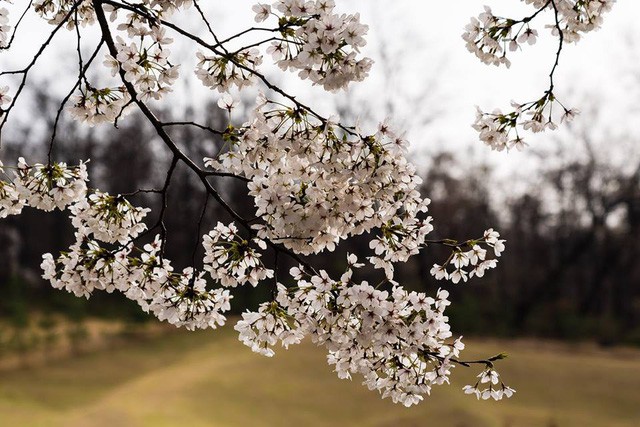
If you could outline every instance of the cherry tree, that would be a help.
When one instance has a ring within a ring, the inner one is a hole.
[[[515,391],[503,383],[495,367],[505,354],[474,360],[460,358],[465,345],[451,330],[446,313],[450,295],[444,287],[430,294],[406,290],[394,277],[395,268],[434,244],[448,247],[450,256],[434,263],[431,273],[436,279],[461,284],[495,267],[506,243],[493,228],[467,240],[429,239],[434,227],[428,211],[429,199],[418,192],[421,180],[407,156],[408,140],[385,119],[373,130],[320,113],[277,85],[263,69],[263,61],[273,61],[287,75],[337,93],[368,77],[374,61],[361,55],[368,30],[358,14],[341,13],[333,0],[281,0],[253,5],[256,25],[222,39],[197,0],[32,0],[18,4],[0,0],[0,45],[5,52],[12,46],[26,14],[37,14],[52,26],[48,37],[25,68],[0,72],[1,78],[19,78],[0,88],[0,129],[5,126],[29,81],[29,73],[58,32],[71,31],[77,35],[77,57],[67,59],[77,64],[76,82],[61,102],[51,134],[47,162],[35,163],[19,158],[14,166],[0,165],[0,218],[20,214],[26,207],[45,211],[66,210],[75,229],[75,242],[64,253],[43,255],[42,275],[52,286],[88,298],[96,291],[118,291],[161,320],[191,330],[224,326],[235,289],[242,286],[270,286],[273,295],[255,312],[245,312],[235,326],[241,341],[257,353],[272,357],[278,344],[286,348],[306,337],[328,351],[327,359],[341,379],[360,374],[366,387],[407,406],[420,402],[433,386],[448,383],[452,368],[479,366],[478,381],[462,390],[481,399],[511,397]],[[564,45],[599,27],[614,0],[522,0],[533,8],[530,15],[520,18],[499,17],[488,7],[463,30],[467,49],[487,64],[509,66],[509,53],[532,44],[548,29],[559,43],[549,75],[549,86],[538,100],[512,104],[512,112],[478,110],[474,125],[481,141],[498,150],[524,147],[524,133],[556,129],[556,123],[572,119],[578,110],[565,107],[554,95],[554,74]],[[61,116],[67,114],[86,126],[115,125],[137,109],[172,154],[162,188],[131,190],[158,195],[162,207],[158,213],[131,203],[126,195],[112,194],[90,187],[85,158],[71,165],[54,158],[55,134]],[[164,220],[173,173],[180,162],[200,181],[210,200],[223,208],[234,222],[220,223],[202,235],[203,258],[190,267],[178,271],[164,254],[169,241]],[[229,113],[229,125],[219,129],[194,121],[163,121],[155,110],[179,79],[194,74],[220,108]],[[195,127],[225,141],[225,148],[202,159],[187,156],[171,132],[176,127]],[[314,263],[310,255],[335,251],[342,241],[360,235],[368,237],[370,253],[346,255],[346,270],[336,278]],[[253,212],[238,212],[212,182],[222,177],[242,182],[255,203]],[[241,95],[250,85],[259,89],[249,118],[240,125],[230,119]],[[176,37],[184,41],[197,61],[196,70],[186,70],[172,61],[170,46]],[[208,28],[203,34],[186,30],[175,18],[188,10]],[[90,78],[89,70],[102,67],[110,72],[112,85],[100,85]],[[81,54],[91,40],[81,32],[92,25],[100,33],[89,57]],[[373,267],[379,274],[379,283],[369,283],[358,278],[362,269]],[[278,270],[279,256],[291,259],[297,266],[283,272]]]

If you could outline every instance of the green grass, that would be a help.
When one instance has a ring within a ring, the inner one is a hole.
[[[461,387],[474,379],[477,369],[455,368],[452,386],[435,387],[431,397],[416,407],[407,409],[380,398],[357,381],[340,381],[326,364],[323,350],[306,343],[288,351],[280,350],[272,360],[255,354],[239,342],[230,327],[218,332],[179,333],[52,363],[47,366],[0,373],[0,426],[110,426],[381,426],[468,426],[472,427],[493,426],[554,426],[607,427],[640,426],[640,352],[580,352],[527,343],[469,341],[465,356],[491,355],[507,349],[511,356],[500,364],[500,370],[506,381],[519,391],[511,400],[499,402],[478,401],[461,393]]]

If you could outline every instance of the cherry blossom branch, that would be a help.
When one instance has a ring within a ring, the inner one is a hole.
[[[166,20],[156,18],[150,15],[141,8],[128,5],[111,0],[101,0],[101,3],[130,11],[150,20],[158,23],[172,30],[190,40],[220,56],[225,58],[230,61],[237,67],[247,72],[256,77],[269,89],[277,93],[292,102],[298,108],[306,110],[322,122],[327,122],[328,120],[308,106],[296,99],[296,97],[291,95],[269,81],[265,75],[252,68],[245,65],[237,60],[234,56],[224,52],[220,52],[215,46],[208,43],[199,37]],[[338,125],[348,134],[356,136],[353,128],[344,126],[340,124]]]
[[[263,57],[258,47],[269,42],[267,52],[278,66],[333,92],[367,77],[372,61],[359,55],[368,27],[360,22],[359,15],[336,14],[333,0],[294,2],[283,0],[253,6],[257,23],[275,16],[279,27],[272,29],[248,28],[221,41],[197,1],[157,0],[140,2],[93,0],[71,5],[69,0],[53,0],[34,9],[52,24],[76,31],[79,76],[73,89],[80,88],[71,111],[74,117],[91,125],[106,122],[116,125],[134,107],[140,111],[172,155],[163,187],[114,196],[87,187],[87,165],[69,166],[61,162],[30,165],[20,157],[14,179],[0,180],[0,217],[19,214],[24,206],[45,210],[69,210],[77,241],[55,259],[50,253],[43,256],[43,276],[54,286],[87,298],[95,290],[120,291],[162,320],[191,329],[221,326],[230,307],[230,288],[248,284],[255,286],[273,278],[273,298],[261,303],[257,311],[246,312],[236,326],[242,341],[254,351],[271,357],[276,343],[286,346],[300,342],[306,334],[328,349],[328,361],[341,378],[363,374],[366,386],[408,406],[418,403],[436,385],[447,381],[453,366],[485,365],[474,386],[465,386],[464,392],[484,399],[510,397],[514,391],[500,382],[493,365],[505,354],[477,360],[461,360],[462,338],[454,339],[444,310],[450,304],[447,291],[440,288],[432,298],[423,292],[408,291],[394,280],[394,268],[434,244],[452,250],[442,265],[435,264],[429,274],[458,284],[495,266],[506,242],[491,228],[476,240],[426,239],[433,229],[428,211],[429,200],[420,194],[421,180],[407,156],[408,142],[385,119],[371,135],[322,116],[274,84],[259,70]],[[516,128],[516,141],[501,141],[523,114],[532,116],[522,127],[535,131],[552,125],[544,116],[555,100],[553,80],[564,41],[575,41],[576,33],[589,31],[610,0],[599,0],[600,9],[590,0],[575,3],[577,18],[566,9],[569,3],[556,0],[525,0],[536,8],[535,13],[519,20],[494,17],[488,9],[469,27],[468,46],[489,63],[508,64],[505,48],[535,41],[537,32],[528,25],[544,10],[553,7],[560,44],[549,76],[550,88],[540,100],[517,106],[515,113],[481,113],[476,125],[484,140],[504,149],[523,144]],[[228,91],[258,83],[285,99],[281,102],[259,94],[248,121],[238,128],[230,124],[223,131],[194,121],[162,121],[150,107],[150,99],[162,99],[179,77],[179,66],[169,60],[172,31],[199,48],[196,75],[203,85],[220,93],[217,105],[230,116],[237,103]],[[233,221],[228,224],[219,223],[201,238],[204,252],[201,269],[196,269],[197,241],[192,253],[192,265],[178,273],[164,256],[167,234],[165,215],[169,207],[169,188],[180,162],[201,181],[205,197],[196,227],[199,238],[211,197]],[[384,278],[375,286],[352,276],[366,265],[354,254],[347,254],[347,267],[339,277],[313,267],[303,257],[316,253],[333,252],[343,240],[361,235],[369,239],[368,265],[384,270]],[[223,141],[218,152],[199,166],[181,146],[170,129],[179,126],[200,129]],[[213,177],[230,177],[247,183],[247,194],[254,199],[255,217],[246,219],[214,185]],[[109,49],[104,65],[123,82],[121,87],[93,88],[84,75],[103,44]],[[194,6],[215,42],[211,44],[168,20],[174,12]],[[157,221],[149,230],[144,222],[148,209],[133,206],[125,197],[141,193],[159,194],[161,205]],[[80,25],[97,23],[102,36],[98,47],[87,63],[82,59]],[[265,39],[234,50],[226,45],[252,32],[266,32]],[[280,284],[280,253],[299,263]],[[69,94],[58,109],[49,150],[51,155],[57,124]],[[153,242],[135,245],[144,235],[160,228]],[[0,106],[11,102],[7,87],[0,88]],[[266,267],[262,256],[273,251],[273,270]],[[2,41],[11,27],[0,27]],[[209,290],[205,273],[216,284]],[[30,65],[23,73],[22,91]]]
[[[193,1],[194,7],[195,7],[199,14],[202,20],[205,24],[209,32],[212,36],[216,42],[217,45],[220,45],[220,42],[211,25],[205,14],[201,8],[198,1],[194,0]]]
[[[100,40],[95,50],[85,64],[80,69],[78,78],[72,88],[63,99],[57,111],[52,130],[47,156],[49,165],[52,163],[52,153],[57,133],[58,125],[65,107],[70,98],[75,92],[83,79],[86,79],[86,73],[88,70],[104,44],[104,40]]]
[[[171,183],[171,179],[179,160],[178,156],[174,154],[167,172],[164,185],[160,192],[161,196],[161,208],[157,222],[154,226],[149,229],[150,231],[156,228],[160,227],[161,231],[160,237],[161,237],[162,244],[160,252],[160,256],[163,257],[165,252],[167,231],[164,221],[164,217],[168,204],[168,191]]]
[[[485,359],[471,360],[460,360],[456,358],[451,357],[447,358],[437,353],[431,352],[426,352],[427,356],[443,361],[447,360],[456,364],[466,367],[470,367],[474,364],[480,364],[493,368],[493,362],[501,360],[507,358],[507,353],[499,353],[499,354]]]
[[[205,195],[203,204],[201,212],[198,219],[196,235],[195,241],[194,248],[192,252],[192,264],[195,268],[196,262],[196,257],[197,251],[200,245],[202,224],[205,216],[208,205],[209,195],[205,190],[204,195]]]
[[[197,123],[193,121],[173,121],[171,122],[163,122],[162,125],[166,127],[173,126],[192,126],[200,129],[205,130],[210,133],[219,136],[225,135],[225,132],[214,129],[208,126]]]
[[[61,22],[56,25],[45,41],[34,55],[32,61],[24,68],[20,70],[0,72],[0,76],[16,74],[22,74],[22,79],[10,104],[6,109],[2,110],[3,114],[0,115],[0,148],[2,140],[1,136],[3,128],[8,119],[9,115],[22,91],[26,85],[29,72],[47,48],[59,30],[66,24],[68,19],[73,15],[77,7],[81,4],[83,0],[76,0],[71,7],[69,11]]]
[[[143,101],[137,96],[137,92],[133,85],[126,80],[124,71],[120,66],[119,73],[121,78],[132,100],[136,104],[152,125],[157,133],[165,144],[173,153],[176,158],[184,162],[200,179],[208,193],[237,221],[250,233],[254,233],[251,227],[219,194],[207,180],[207,174],[203,171],[186,155],[181,151],[164,129],[162,122],[157,119],[153,113]],[[105,0],[92,0],[97,20],[101,30],[103,38],[112,56],[117,58],[118,52],[115,43],[112,37],[106,17],[102,8],[102,4],[112,4],[113,2]],[[282,246],[267,240],[267,244],[276,250],[283,252],[299,263],[315,271],[311,266],[298,255]]]
[[[537,10],[527,18],[517,20],[494,16],[488,6],[478,19],[472,18],[471,23],[466,26],[463,38],[467,43],[467,48],[482,61],[488,64],[509,66],[511,62],[507,58],[507,50],[516,51],[522,43],[535,44],[538,34],[537,30],[529,28],[529,23],[544,10],[552,9],[554,22],[552,26],[554,35],[558,37],[558,46],[553,64],[549,73],[549,87],[538,100],[522,103],[512,102],[513,111],[505,113],[498,109],[491,112],[485,112],[478,108],[475,122],[473,126],[479,133],[480,140],[495,150],[523,149],[527,145],[521,135],[522,131],[541,132],[547,129],[555,130],[557,126],[552,108],[556,102],[563,110],[559,123],[571,121],[579,110],[568,108],[558,100],[554,92],[555,87],[554,78],[565,42],[578,42],[581,34],[598,28],[602,15],[610,9],[615,0],[588,0],[577,2],[550,0],[529,0]],[[517,33],[513,36],[512,29],[516,24],[522,24]],[[522,30],[526,25],[526,30],[521,34]]]
[[[555,23],[555,27],[558,33],[558,47],[555,56],[555,60],[550,72],[549,75],[550,84],[548,92],[551,96],[554,88],[554,74],[558,66],[561,53],[563,48],[564,38],[564,32],[561,27],[560,22],[559,12],[558,8],[556,4],[556,0],[550,0],[551,4],[553,7]]]

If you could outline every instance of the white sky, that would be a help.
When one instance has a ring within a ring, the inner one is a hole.
[[[497,15],[519,17],[530,11],[530,7],[513,0],[458,0],[454,1],[380,0],[336,0],[342,12],[360,12],[364,23],[370,26],[369,44],[364,52],[376,61],[370,80],[354,85],[349,94],[359,108],[372,110],[372,114],[382,120],[388,112],[384,104],[390,99],[394,107],[393,120],[406,128],[415,150],[419,152],[443,148],[464,149],[472,143],[484,155],[498,161],[504,160],[505,153],[490,154],[479,143],[470,125],[474,118],[475,104],[487,110],[496,107],[508,108],[510,100],[528,101],[538,98],[547,87],[548,73],[554,59],[555,41],[542,27],[543,22],[533,23],[543,37],[538,44],[512,56],[513,65],[509,70],[486,66],[465,50],[461,36],[464,25],[481,11],[483,4],[489,4]],[[616,119],[614,128],[630,130],[630,124],[638,122],[634,103],[640,93],[640,44],[633,45],[631,40],[640,40],[640,27],[635,21],[640,14],[640,1],[620,0],[606,17],[602,30],[587,35],[579,44],[565,46],[556,78],[556,93],[567,106],[587,109],[593,98],[600,99],[608,117]],[[45,56],[34,72],[35,79],[49,81],[53,90],[62,94],[75,74],[76,60],[74,55],[75,33],[66,31],[56,41],[49,55]],[[233,1],[209,3],[213,24],[222,36],[255,24],[250,9],[256,0]],[[13,50],[0,54],[0,65],[3,70],[17,68],[24,64],[50,28],[35,17],[28,17]],[[301,92],[301,98],[310,104],[317,105],[328,114],[345,98],[345,94],[330,95],[297,80],[293,73],[276,77],[282,85]],[[214,92],[199,89],[199,82],[193,81],[187,86],[188,96],[174,99],[177,104],[218,95]],[[183,63],[182,74],[189,74],[194,53],[187,46],[176,44],[174,62]],[[383,61],[380,56],[382,44],[388,56],[395,59],[393,80],[385,84]],[[519,164],[526,154],[510,153],[512,163]],[[534,140],[536,144],[549,144],[552,138],[545,135]],[[17,116],[28,116],[29,106],[24,104]],[[427,127],[421,123],[427,118],[435,118]],[[187,25],[196,22],[187,18]],[[540,16],[545,21],[551,16]]]

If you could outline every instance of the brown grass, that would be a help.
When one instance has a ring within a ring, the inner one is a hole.
[[[462,394],[459,389],[474,378],[476,371],[456,368],[452,385],[434,388],[431,397],[416,407],[407,409],[380,398],[360,385],[358,380],[340,381],[326,364],[323,351],[306,342],[288,351],[280,350],[272,360],[256,355],[240,344],[230,327],[218,332],[176,333],[164,337],[148,338],[141,342],[55,362],[46,366],[0,373],[0,425],[17,426],[354,426],[522,427],[527,426],[631,427],[640,425],[640,351],[627,349],[605,350],[529,341],[519,342],[469,341],[466,356],[489,355],[506,350],[511,356],[500,365],[504,380],[519,390],[513,399],[501,402],[483,402]]]

